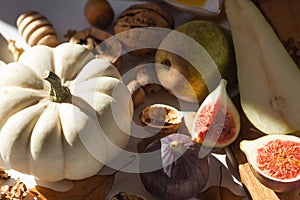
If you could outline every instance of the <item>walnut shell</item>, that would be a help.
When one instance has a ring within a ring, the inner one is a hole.
[[[148,106],[143,109],[140,115],[140,119],[142,123],[148,127],[150,131],[154,131],[164,133],[175,133],[180,127],[182,119],[182,117],[179,111],[175,108],[171,106],[163,104],[155,104]]]
[[[122,49],[122,45],[118,38],[113,36],[113,35],[101,29],[100,29],[93,27],[89,27],[77,32],[70,37],[69,42],[83,45],[84,46],[90,50],[92,50],[96,57],[97,58],[107,59],[111,62],[118,68],[121,62]]]
[[[56,47],[59,43],[59,42],[56,31],[53,26],[51,22],[44,16],[36,11],[27,11],[19,16],[16,23],[18,28],[18,30],[23,37],[27,44],[31,46],[40,45],[46,45],[52,47]]]
[[[164,9],[158,5],[154,3],[150,2],[146,2],[148,3],[140,4],[135,4],[131,6],[131,9],[140,8],[148,9],[153,10],[160,14],[168,23],[169,24],[169,28],[174,28],[174,19],[172,15]]]
[[[161,34],[154,30],[145,29],[141,29],[137,30],[136,28],[158,27],[170,29],[174,28],[174,21],[173,16],[166,11],[158,5],[154,3],[150,2],[149,3],[139,4],[135,4],[131,6],[122,12],[120,14],[117,18],[116,22],[114,26],[114,33],[117,34],[120,39],[123,43],[129,53],[136,56],[144,56],[155,52],[157,50],[154,48],[147,48],[147,44],[151,44],[151,47],[154,42],[159,44],[163,37]],[[123,32],[126,31],[126,32],[122,34],[118,34]],[[134,31],[128,31],[134,29]]]

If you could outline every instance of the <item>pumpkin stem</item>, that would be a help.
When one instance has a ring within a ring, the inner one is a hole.
[[[61,84],[61,80],[56,74],[51,71],[47,70],[44,74],[44,79],[48,81],[50,83],[51,87],[50,91],[49,98],[51,101],[59,103],[63,101],[70,95],[70,91],[68,87],[64,86]]]

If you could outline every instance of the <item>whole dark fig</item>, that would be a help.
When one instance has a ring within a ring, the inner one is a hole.
[[[146,190],[153,195],[160,199],[169,200],[181,200],[188,199],[198,194],[205,186],[209,177],[210,168],[208,156],[204,155],[202,158],[200,153],[201,145],[193,141],[190,137],[183,134],[175,133],[156,140],[146,147],[144,154],[141,158],[140,167],[141,172],[140,174],[141,180]]]

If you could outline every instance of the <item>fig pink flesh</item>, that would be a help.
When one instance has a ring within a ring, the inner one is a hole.
[[[264,147],[259,148],[257,154],[257,159],[256,157],[258,168],[268,175],[272,177],[284,180],[285,179],[289,179],[296,178],[300,173],[300,143],[292,141],[283,141],[279,139],[268,142]]]
[[[212,141],[216,141],[217,144],[225,144],[231,140],[235,136],[237,131],[236,121],[233,115],[230,110],[226,109],[225,105],[219,102],[213,105],[209,104],[205,105],[197,117],[197,122],[195,128],[197,134],[197,138],[194,138],[196,142],[201,143],[205,139]]]

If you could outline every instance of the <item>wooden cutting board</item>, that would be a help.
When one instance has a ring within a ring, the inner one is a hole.
[[[241,128],[240,133],[236,141],[228,147],[233,154],[234,157],[237,162],[237,166],[234,166],[239,172],[241,180],[245,187],[248,191],[253,200],[300,200],[300,189],[292,192],[286,193],[277,193],[270,189],[266,187],[259,182],[251,171],[247,162],[245,154],[240,150],[239,145],[241,141],[245,139],[250,140],[255,139],[264,135],[251,124],[244,114],[239,103],[239,97],[232,99],[240,112],[241,120]]]
[[[299,13],[300,5],[300,1],[298,0],[260,0],[256,1],[258,6],[262,11],[271,24],[272,24],[278,35],[282,40],[286,40],[287,38],[291,37],[298,41],[300,40],[300,11]]]
[[[292,192],[286,193],[277,193],[264,186],[255,178],[248,165],[245,156],[241,151],[239,147],[239,143],[244,139],[254,139],[263,135],[265,135],[257,130],[247,119],[243,113],[239,104],[239,99],[237,96],[234,100],[238,108],[241,112],[241,125],[242,129],[238,138],[230,147],[238,164],[237,169],[240,173],[242,183],[243,183],[248,190],[251,197],[255,200],[300,200],[300,189]],[[256,0],[255,2],[264,14],[271,24],[281,40],[284,41],[288,40],[289,38],[293,38],[295,42],[300,41],[300,0]]]

